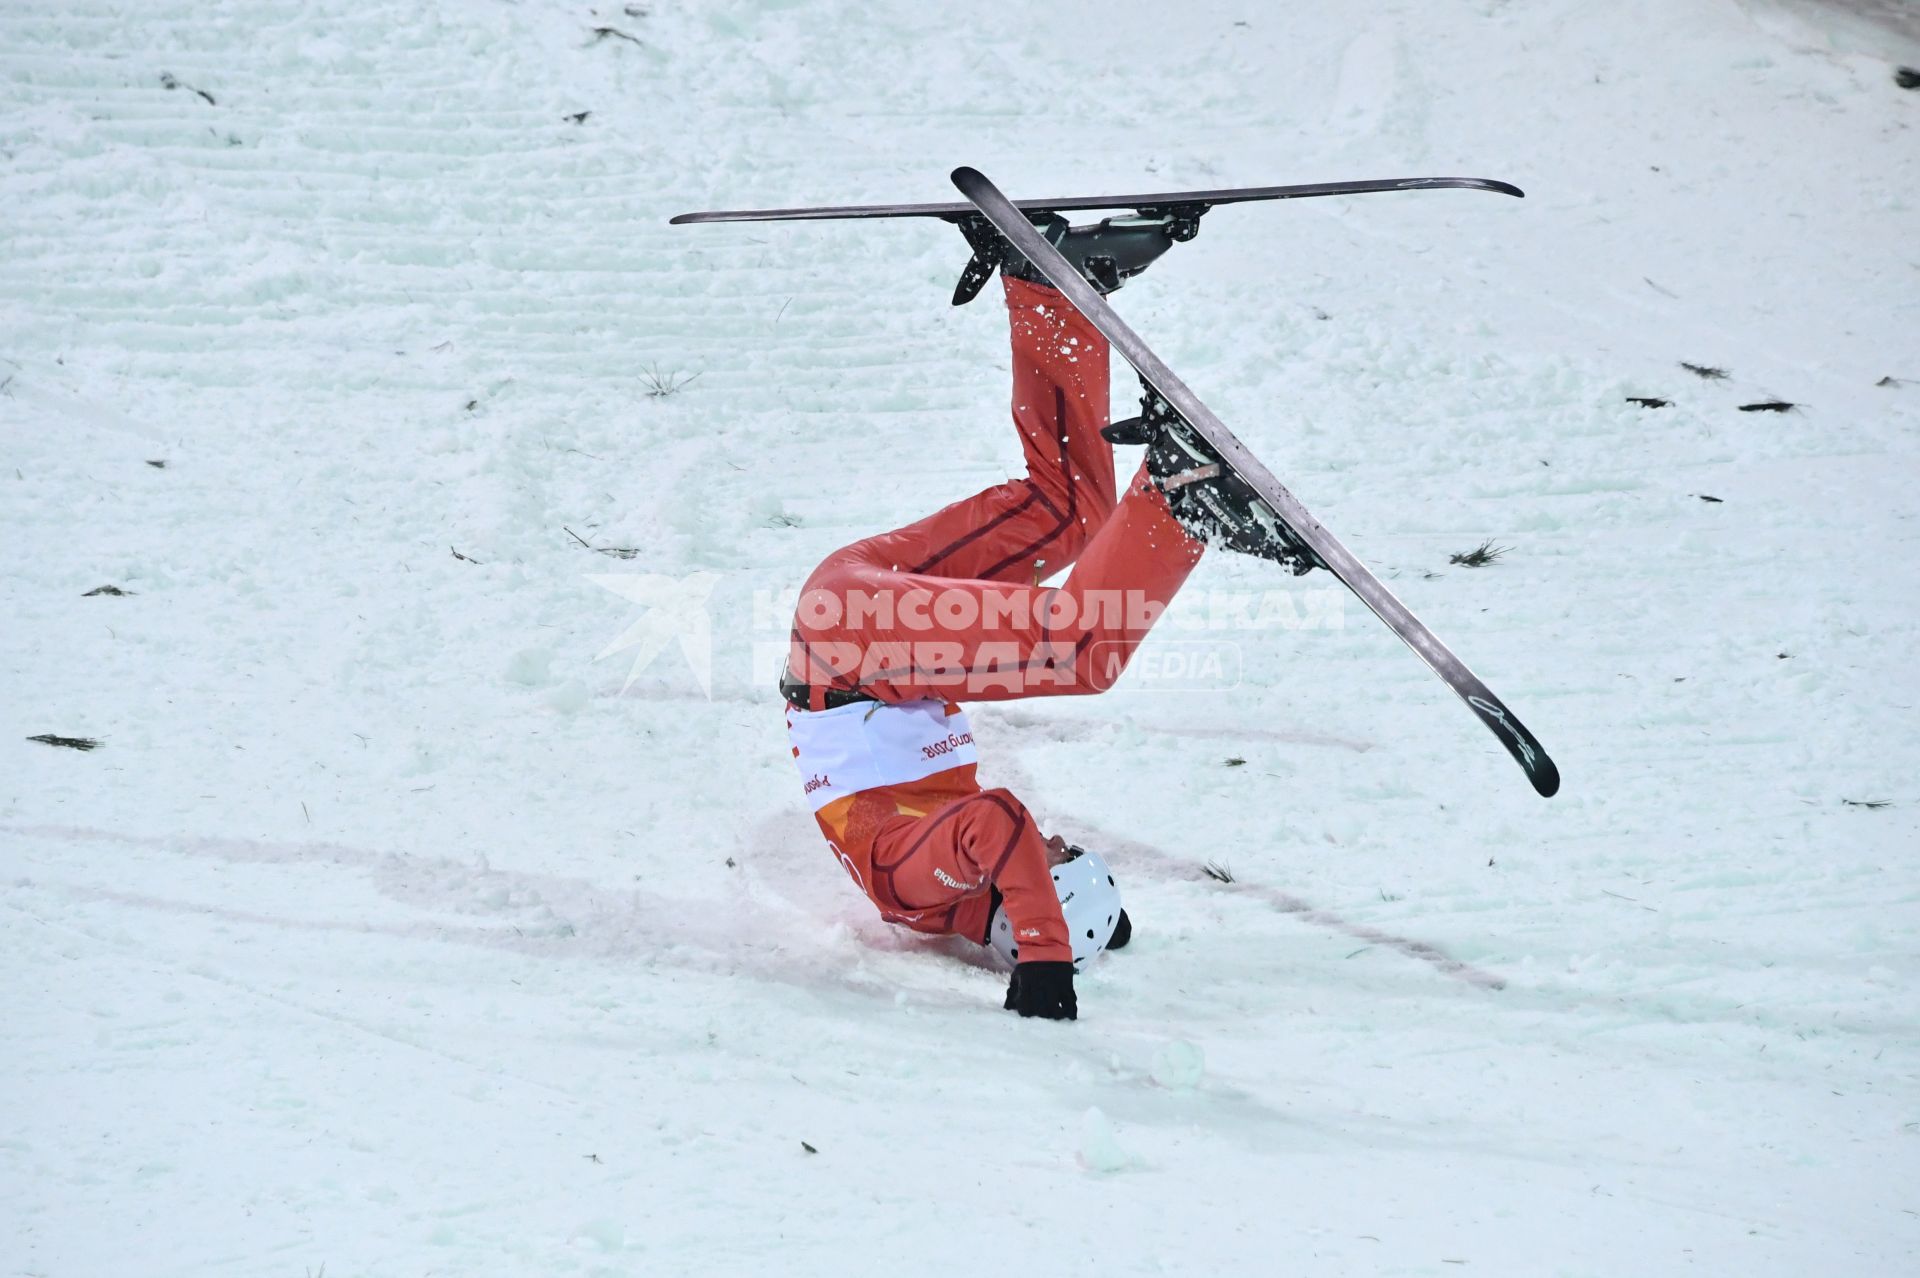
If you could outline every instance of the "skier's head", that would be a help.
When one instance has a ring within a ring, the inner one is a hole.
[[[1071,941],[1075,968],[1081,969],[1110,942],[1123,915],[1120,896],[1109,866],[1099,854],[1059,841],[1064,858],[1054,865],[1051,872]],[[1003,909],[994,916],[989,938],[991,946],[1010,964],[1018,963],[1018,950],[1011,923]]]

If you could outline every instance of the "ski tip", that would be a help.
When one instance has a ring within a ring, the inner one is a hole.
[[[1455,686],[1457,691],[1520,766],[1537,792],[1543,797],[1552,797],[1560,788],[1560,777],[1557,768],[1537,739],[1500,700],[1467,672],[1470,687]]]
[[[1532,783],[1540,797],[1553,797],[1560,789],[1560,777],[1556,765],[1542,754],[1537,768],[1529,774]]]
[[[951,170],[950,179],[956,187],[963,187],[967,182],[981,180],[982,176],[976,168],[963,165]]]
[[[1481,178],[1442,177],[1415,179],[1403,183],[1405,187],[1426,188],[1451,187],[1478,190],[1525,199],[1525,192],[1516,185],[1502,180]]]

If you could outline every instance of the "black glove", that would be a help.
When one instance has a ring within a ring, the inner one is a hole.
[[[1115,950],[1125,947],[1131,939],[1132,929],[1128,914],[1124,908],[1120,912],[1113,934],[1104,948],[1108,950]]]
[[[1010,981],[1004,1007],[1016,1011],[1023,1017],[1038,1017],[1057,1020],[1077,1020],[1077,1002],[1073,985],[1073,963],[1064,961],[1035,961],[1017,963]]]

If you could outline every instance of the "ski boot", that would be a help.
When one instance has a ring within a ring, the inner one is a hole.
[[[1101,434],[1112,444],[1147,444],[1146,466],[1152,482],[1162,491],[1176,520],[1194,537],[1242,553],[1273,560],[1290,569],[1296,576],[1328,565],[1156,390],[1142,380],[1141,415],[1105,426]]]
[[[1177,239],[1192,237],[1192,229],[1178,215],[1113,217],[1089,226],[1073,227],[1059,213],[1034,214],[1036,229],[1103,295],[1112,293],[1166,252]],[[953,305],[963,305],[977,295],[997,266],[1006,275],[1034,283],[1049,284],[1045,276],[982,217],[970,217],[958,223],[974,252],[954,292]]]

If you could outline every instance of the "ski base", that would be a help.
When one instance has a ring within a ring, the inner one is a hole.
[[[1492,179],[1461,177],[1417,177],[1150,193],[1020,200],[1012,206],[1029,215],[1070,211],[1130,209],[1149,217],[1195,206],[1202,211],[1217,205],[1412,190],[1445,189],[1477,190],[1523,198],[1525,193],[1511,183]],[[896,218],[937,218],[954,222],[978,214],[974,205],[966,202],[852,205],[746,210],[714,210],[679,214],[669,219],[672,225],[735,222]]]

